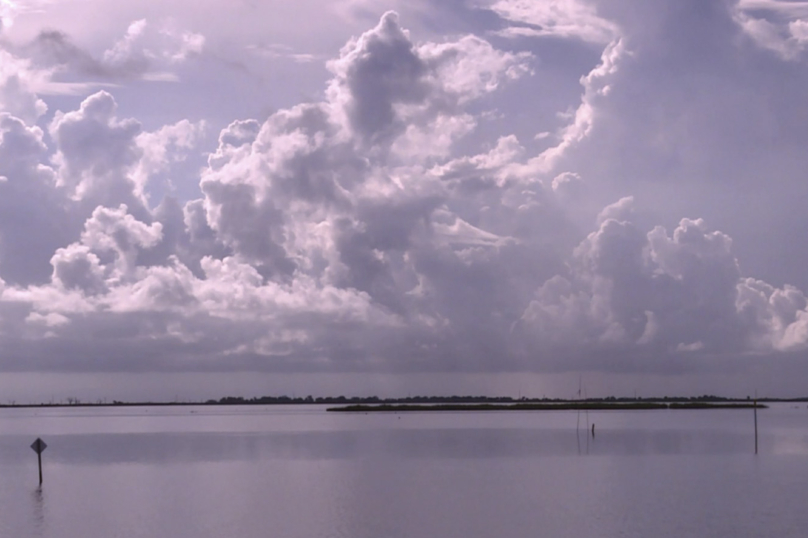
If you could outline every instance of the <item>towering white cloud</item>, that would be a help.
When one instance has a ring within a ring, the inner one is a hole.
[[[575,250],[568,274],[552,277],[538,289],[521,319],[540,345],[547,342],[562,345],[575,341],[582,351],[602,343],[628,350],[647,347],[661,353],[706,352],[715,354],[765,352],[781,349],[805,348],[808,342],[805,338],[806,301],[802,293],[791,286],[781,289],[741,276],[739,265],[732,252],[732,241],[727,235],[707,228],[703,220],[682,219],[671,235],[660,225],[645,234],[629,220],[616,220],[629,202],[625,199],[603,211],[599,229],[588,236]]]
[[[102,90],[83,101],[79,110],[66,113],[57,113],[49,128],[51,135],[59,148],[53,160],[58,170],[58,185],[65,188],[73,199],[86,200],[93,205],[111,205],[121,202],[143,204],[135,192],[135,185],[129,175],[142,156],[142,151],[135,141],[141,132],[141,124],[133,119],[119,120],[115,117],[116,105],[114,97]]]

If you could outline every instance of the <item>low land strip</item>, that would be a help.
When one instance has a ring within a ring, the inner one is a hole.
[[[764,404],[746,403],[677,402],[670,403],[658,402],[629,402],[625,403],[605,402],[578,402],[550,403],[481,404],[430,404],[370,405],[362,404],[328,408],[326,411],[341,412],[409,412],[454,411],[547,411],[570,410],[647,410],[670,409],[730,409],[767,408]]]

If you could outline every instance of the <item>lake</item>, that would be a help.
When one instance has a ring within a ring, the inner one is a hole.
[[[577,537],[808,537],[808,406],[780,403],[759,412],[759,455],[754,455],[753,410],[557,411],[335,414],[320,406],[269,406],[0,409],[0,537],[196,537],[472,538]],[[38,488],[37,459],[29,445],[39,436],[49,445],[43,454],[44,487]],[[586,428],[596,423],[594,439]]]

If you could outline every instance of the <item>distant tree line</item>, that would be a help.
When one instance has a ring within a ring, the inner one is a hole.
[[[462,403],[498,402],[509,402],[520,401],[510,397],[470,396],[410,396],[402,398],[380,398],[376,396],[369,396],[361,397],[357,396],[347,397],[343,395],[338,396],[314,397],[310,395],[303,397],[292,397],[284,395],[281,396],[264,396],[249,398],[229,396],[218,399],[207,400],[204,404],[213,405],[260,405],[283,404],[347,404],[362,403],[366,404],[383,403],[428,403],[439,402]]]
[[[238,396],[231,396],[203,401],[138,401],[130,402],[115,400],[108,404],[106,398],[91,402],[85,402],[74,396],[59,402],[19,404],[14,400],[8,400],[6,404],[0,404],[0,408],[9,407],[62,407],[69,406],[92,407],[115,406],[182,406],[205,405],[293,405],[316,404],[332,405],[381,404],[476,404],[488,403],[495,404],[520,403],[599,403],[662,402],[670,403],[707,402],[731,402],[750,401],[752,397],[740,398],[731,398],[708,394],[699,396],[685,397],[618,397],[612,396],[597,398],[534,398],[525,397],[465,395],[439,396],[424,396],[420,395],[394,398],[381,398],[377,396],[334,396],[316,397],[309,395],[302,397],[284,395],[276,396],[261,396],[249,398]],[[777,398],[766,397],[756,399],[760,402],[808,402],[808,397],[792,398]]]
[[[228,396],[218,399],[210,399],[203,403],[210,405],[267,405],[280,404],[284,405],[295,404],[418,404],[441,403],[512,403],[523,402],[546,403],[583,402],[707,402],[722,402],[743,401],[738,398],[731,398],[708,394],[699,396],[685,397],[619,397],[611,396],[599,398],[581,398],[577,399],[559,398],[531,398],[525,397],[515,398],[507,396],[454,395],[450,396],[423,396],[419,395],[395,398],[381,398],[377,396],[355,396],[347,397],[343,395],[338,396],[314,397],[310,395],[304,397],[286,396],[264,396],[248,398],[236,396]],[[791,399],[760,398],[759,401],[808,401],[808,397]],[[746,400],[751,399],[747,395]]]

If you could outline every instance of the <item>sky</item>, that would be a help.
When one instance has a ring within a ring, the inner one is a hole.
[[[135,399],[181,400],[271,394],[356,395],[473,394],[573,398],[581,385],[588,395],[808,395],[808,182],[808,2],[777,0],[413,0],[177,1],[0,0],[0,402]]]

